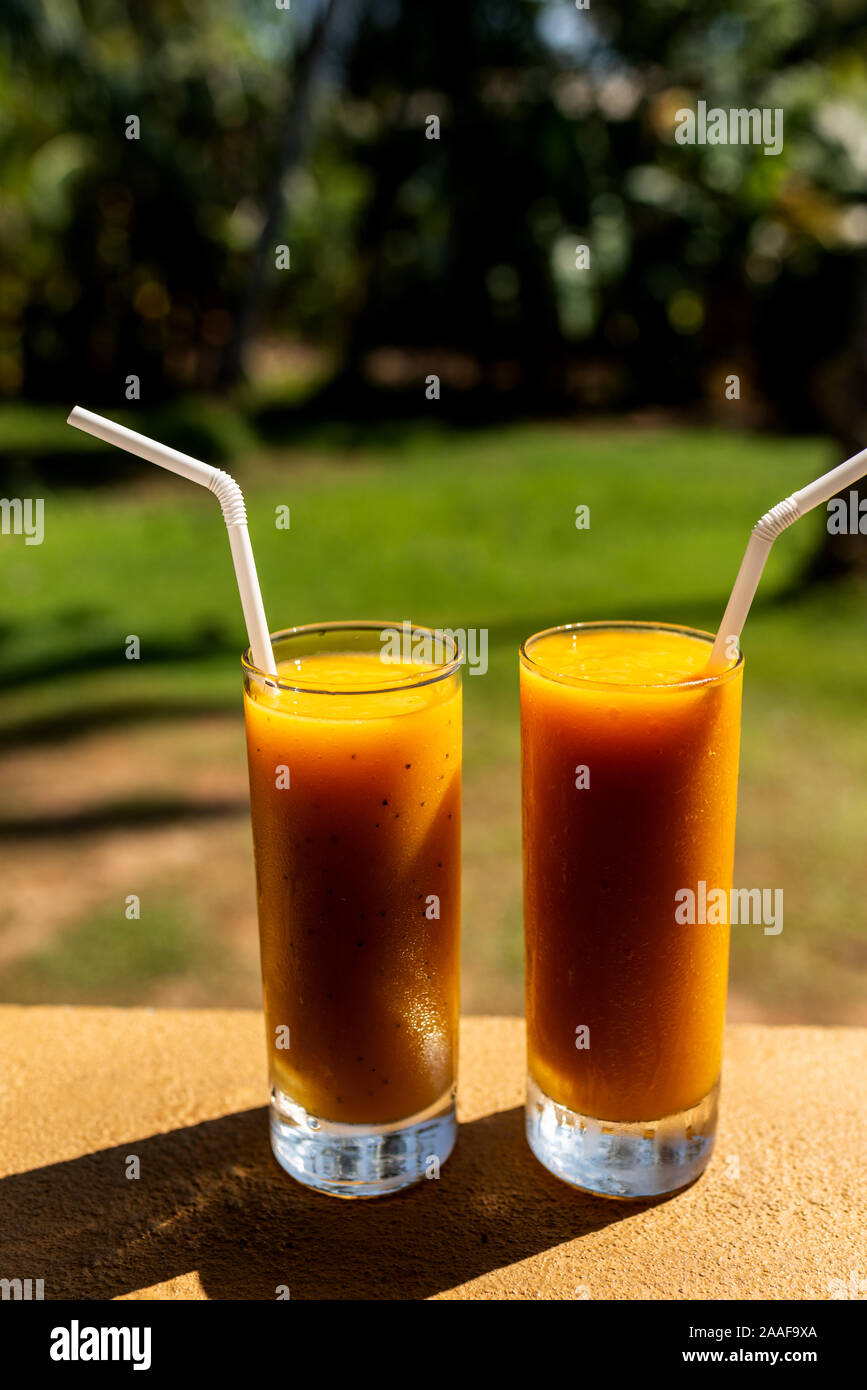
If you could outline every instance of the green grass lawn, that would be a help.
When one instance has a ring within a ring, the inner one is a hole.
[[[467,776],[465,950],[468,1006],[512,1009],[520,1006],[517,646],[524,635],[557,622],[608,617],[654,619],[716,627],[753,522],[774,503],[837,461],[827,442],[712,432],[537,425],[471,434],[425,429],[385,431],[368,440],[335,428],[283,452],[255,453],[226,463],[243,487],[271,628],[325,619],[372,617],[489,630],[489,672],[465,680],[465,728]],[[0,740],[7,756],[30,758],[22,795],[41,814],[52,805],[52,778],[108,729],[122,769],[124,738],[151,728],[155,752],[173,723],[192,730],[177,764],[181,791],[193,761],[210,762],[201,714],[241,721],[239,659],[245,636],[218,504],[204,491],[115,454],[117,487],[57,489],[46,494],[44,544],[27,548],[20,537],[3,537]],[[799,593],[795,581],[824,524],[815,514],[776,543],[744,640],[746,676],[738,882],[784,888],[787,919],[782,938],[764,938],[743,927],[734,948],[733,987],[770,1016],[826,1018],[852,1014],[867,971],[863,829],[867,809],[866,612],[863,588]],[[140,975],[142,999],[153,997],[154,965],[146,950],[131,951],[129,970],[95,949],[90,994],[86,967],[68,968],[70,940],[102,941],[110,894],[33,948],[0,963],[0,996],[56,996],[65,970],[71,997],[129,998]],[[156,952],[174,999],[183,1000],[184,960],[193,972],[200,949],[168,951],[163,932]],[[193,881],[209,867],[200,861],[179,876],[173,910],[207,933]],[[214,996],[232,1002],[231,968],[213,968]],[[145,796],[134,759],[121,801]],[[48,835],[28,840],[28,853],[55,854],[59,843]],[[16,845],[15,806],[6,800],[4,837]],[[100,793],[89,786],[84,759],[80,793],[91,810]],[[125,660],[126,638],[140,637],[141,661]],[[276,508],[291,507],[291,530],[276,528]],[[590,506],[590,529],[573,524],[578,504]],[[238,777],[240,743],[224,755]]]

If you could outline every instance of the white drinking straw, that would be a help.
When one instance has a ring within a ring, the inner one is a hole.
[[[741,634],[771,547],[777,536],[807,512],[828,501],[846,486],[856,482],[867,474],[867,448],[779,503],[763,516],[753,528],[732,592],[715,640],[708,668],[709,675],[723,670],[735,659]]]
[[[237,581],[254,664],[262,672],[276,676],[277,671],[248,531],[245,506],[241,489],[229,474],[76,405],[68,416],[68,423],[81,430],[208,488],[219,500],[228,532]]]

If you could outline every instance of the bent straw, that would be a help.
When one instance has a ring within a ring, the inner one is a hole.
[[[867,448],[780,502],[762,517],[753,528],[734,586],[714,643],[707,674],[718,673],[731,664],[738,649],[739,640],[773,542],[779,534],[807,512],[828,501],[846,486],[856,482],[867,474]]]
[[[227,529],[253,661],[259,671],[276,676],[277,671],[248,531],[245,506],[241,489],[229,474],[76,405],[68,415],[68,423],[81,430],[208,488],[219,500]]]

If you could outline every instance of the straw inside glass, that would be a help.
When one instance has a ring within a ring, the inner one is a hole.
[[[780,533],[809,511],[828,501],[838,492],[867,475],[867,448],[780,502],[762,517],[753,529],[730,597],[714,643],[708,669],[709,674],[720,671],[737,659],[740,637],[773,542]]]
[[[219,499],[227,528],[238,587],[252,655],[257,668],[266,674],[277,675],[277,670],[247,526],[246,511],[241,489],[229,474],[189,455],[182,453],[97,414],[75,406],[68,417],[68,423],[81,430],[208,488]]]

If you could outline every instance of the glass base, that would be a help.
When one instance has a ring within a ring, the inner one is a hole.
[[[717,1119],[719,1084],[693,1108],[660,1119],[634,1123],[606,1121],[579,1114],[551,1100],[528,1076],[526,1114],[526,1134],[531,1150],[543,1165],[558,1178],[591,1193],[616,1198],[651,1197],[673,1192],[697,1179],[707,1165],[712,1152]]]
[[[346,1198],[369,1198],[394,1193],[426,1177],[435,1178],[453,1149],[457,1130],[454,1088],[424,1112],[387,1125],[344,1124],[316,1118],[274,1086],[271,1092],[270,1125],[272,1150],[279,1164],[297,1181],[320,1192]]]

